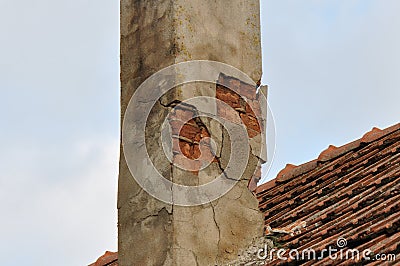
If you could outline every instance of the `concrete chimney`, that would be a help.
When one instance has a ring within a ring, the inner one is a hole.
[[[121,0],[121,149],[118,194],[118,262],[120,266],[145,265],[222,265],[237,258],[239,251],[247,247],[252,240],[263,235],[263,216],[258,209],[258,202],[253,193],[261,174],[261,164],[266,161],[265,148],[265,91],[258,87],[262,72],[261,60],[259,0]]]

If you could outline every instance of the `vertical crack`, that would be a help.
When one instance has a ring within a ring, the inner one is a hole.
[[[212,202],[210,203],[213,213],[213,219],[218,231],[218,236],[217,249],[218,251],[216,256],[215,261],[217,261],[219,253],[220,244],[221,236],[221,230],[216,220],[216,215],[213,203]]]

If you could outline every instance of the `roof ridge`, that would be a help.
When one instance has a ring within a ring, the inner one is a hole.
[[[106,251],[103,255],[96,260],[97,261],[89,265],[90,266],[101,266],[114,265],[112,264],[118,261],[118,252]]]
[[[320,164],[330,161],[357,148],[362,144],[368,144],[384,137],[400,129],[400,123],[399,123],[382,130],[376,127],[374,127],[368,132],[364,134],[361,138],[351,142],[338,147],[331,145],[326,149],[320,153],[317,159],[301,164],[297,166],[292,164],[287,164],[284,169],[281,170],[273,180],[275,182],[270,181],[257,187],[257,193],[267,190],[273,187],[275,183],[281,183],[285,182],[310,171],[316,167]]]

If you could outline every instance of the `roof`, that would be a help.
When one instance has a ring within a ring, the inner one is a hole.
[[[106,251],[104,255],[97,259],[97,261],[89,265],[90,266],[118,266],[118,254],[119,253],[115,252]]]
[[[314,160],[298,166],[288,164],[277,176],[274,180],[259,186],[256,191],[260,209],[265,217],[266,233],[277,237],[277,241],[288,251],[292,249],[303,250],[311,247],[318,254],[323,248],[337,247],[338,238],[347,240],[342,250],[356,249],[361,252],[366,249],[370,249],[376,254],[397,254],[396,265],[400,265],[399,259],[400,249],[400,203],[400,123],[384,130],[374,128],[360,139],[340,147],[330,146]],[[302,261],[303,265],[325,265],[332,262],[325,255],[324,259],[316,261]],[[267,265],[277,265],[283,262],[276,259]],[[369,265],[380,264],[372,261]]]

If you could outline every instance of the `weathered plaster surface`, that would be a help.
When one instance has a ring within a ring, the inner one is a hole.
[[[201,59],[220,61],[234,66],[247,74],[256,82],[261,79],[261,58],[259,16],[259,3],[255,0],[185,0],[121,0],[121,120],[131,97],[139,85],[152,74],[161,69],[178,62]],[[251,149],[257,151],[249,154],[249,163],[241,181],[223,197],[208,204],[192,207],[175,206],[161,202],[144,192],[134,180],[129,171],[121,149],[118,201],[118,222],[119,264],[123,266],[140,265],[221,265],[236,258],[239,250],[247,246],[255,238],[263,235],[263,218],[257,207],[258,202],[247,187],[255,169],[259,166],[259,159],[254,155],[258,150],[260,141],[255,138],[251,140]],[[163,153],[160,141],[162,123],[172,109],[171,103],[196,96],[205,95],[216,98],[215,85],[203,84],[183,85],[162,98],[150,114],[146,128],[147,148],[152,161],[164,176],[175,182],[187,185],[195,185],[207,183],[220,174],[229,157],[229,136],[213,119],[201,118],[202,122],[217,145],[216,156],[218,160],[212,161],[208,168],[198,172],[187,172],[171,165]]]

